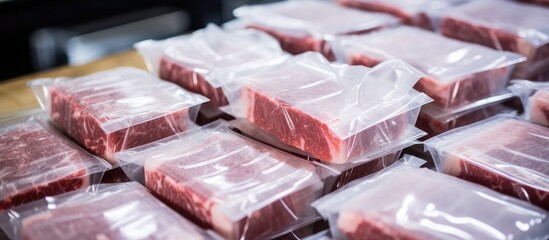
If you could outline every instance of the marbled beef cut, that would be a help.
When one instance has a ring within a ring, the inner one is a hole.
[[[8,209],[18,205],[40,199],[46,196],[50,196],[87,187],[92,180],[90,175],[96,172],[105,171],[109,166],[106,162],[87,153],[59,135],[38,121],[29,121],[0,129],[0,211]]]

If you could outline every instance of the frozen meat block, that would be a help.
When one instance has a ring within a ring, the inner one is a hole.
[[[453,130],[428,140],[424,143],[433,156],[438,171],[486,186],[502,193],[522,199],[549,210],[549,147],[549,128],[544,127],[515,119],[510,116],[496,116],[482,122]]]
[[[144,71],[133,68],[118,68],[68,80],[39,79],[30,83],[43,107],[48,111],[52,121],[72,138],[90,152],[104,158],[113,163],[112,153],[125,149],[134,147],[166,137],[185,130],[191,120],[196,114],[190,109],[207,101],[205,97],[185,91],[174,84],[162,81]]]
[[[356,8],[368,11],[387,13],[399,18],[403,24],[414,26],[429,30],[436,30],[436,24],[434,13],[439,13],[450,8],[466,2],[469,0],[394,0],[390,1],[376,0],[338,0],[339,3],[345,6]]]
[[[283,54],[277,41],[263,32],[252,30],[243,30],[231,32],[224,31],[211,23],[204,29],[198,31],[187,37],[178,37],[160,41],[149,40],[136,44],[136,48],[144,58],[152,72],[157,73],[160,78],[174,83],[192,92],[198,93],[209,98],[214,106],[220,106],[228,104],[226,100],[213,69],[228,68],[245,68],[251,65],[263,63]]]
[[[230,104],[226,110],[235,116],[245,118],[257,126],[273,135],[283,142],[306,152],[310,156],[323,161],[338,163],[348,162],[356,157],[379,151],[385,146],[399,142],[409,126],[415,124],[419,107],[431,101],[425,94],[415,91],[412,87],[420,77],[421,73],[400,61],[390,61],[371,69],[360,66],[350,66],[342,64],[331,64],[319,54],[312,52],[286,58],[285,60],[260,68],[231,73],[226,80],[230,84],[224,85],[224,90],[228,97]]]
[[[0,212],[22,204],[43,198],[86,187],[90,184],[99,182],[102,172],[111,167],[107,162],[84,151],[57,133],[44,121],[40,120],[37,118],[0,128]]]
[[[262,239],[294,225],[317,217],[315,211],[310,207],[310,203],[318,198],[322,188],[322,181],[315,168],[311,163],[245,138],[233,132],[219,121],[196,130],[177,135],[140,147],[115,154],[118,160],[129,163],[125,169],[132,177],[144,169],[144,181],[146,186],[163,200],[182,213],[191,216],[207,228],[212,228],[226,239]],[[132,166],[144,166],[139,169]]]
[[[108,184],[96,185],[74,192],[57,196],[49,199],[36,202],[17,208],[3,216],[2,225],[6,226],[7,217],[12,225],[8,235],[12,235],[13,239],[23,239],[27,240],[50,239],[66,240],[73,239],[108,239],[112,240],[139,239],[198,239],[211,239],[204,231],[182,217],[162,203],[136,182]]]
[[[340,59],[354,65],[361,65],[372,67],[387,59],[402,59],[426,74],[414,88],[425,93],[434,99],[434,103],[444,108],[449,108],[466,105],[468,103],[491,96],[502,91],[508,83],[509,77],[516,64],[526,59],[516,53],[497,51],[481,46],[450,39],[431,32],[411,27],[402,26],[394,29],[389,29],[365,35],[341,37],[334,43],[341,54]],[[403,44],[402,39],[407,39]]]
[[[247,27],[257,29],[265,32],[271,35],[279,41],[282,49],[292,54],[298,54],[310,51],[322,52],[328,59],[333,60],[333,54],[327,41],[338,35],[358,34],[393,26],[398,24],[398,19],[390,15],[382,13],[365,12],[358,10],[343,7],[331,2],[306,0],[302,1],[287,1],[276,3],[240,7],[234,11],[235,16],[243,20]]]
[[[472,1],[468,4],[462,5],[450,10],[444,14],[441,26],[441,32],[446,36],[461,40],[480,44],[500,50],[512,51],[527,57],[527,61],[518,65],[515,74],[522,78],[528,78],[533,73],[540,69],[549,67],[549,28],[547,28],[547,24],[549,13],[549,8],[509,1],[488,0],[486,1]]]
[[[476,239],[543,239],[549,237],[549,212],[521,201],[469,182],[423,168],[419,168],[401,163],[372,176],[354,181],[341,190],[326,196],[312,204],[330,222],[333,238],[338,239]]]

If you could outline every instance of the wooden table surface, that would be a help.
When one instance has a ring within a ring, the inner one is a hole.
[[[22,76],[0,82],[0,116],[4,116],[13,114],[17,112],[36,108],[40,107],[34,96],[31,90],[27,85],[28,81],[39,78],[58,77],[75,77],[90,74],[96,72],[122,66],[131,66],[143,69],[146,69],[145,64],[139,54],[134,50],[120,53],[109,56],[87,64],[75,66],[64,66],[45,71]]]

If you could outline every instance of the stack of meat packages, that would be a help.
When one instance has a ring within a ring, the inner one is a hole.
[[[37,79],[29,83],[44,111],[14,118],[0,119],[0,228],[12,239],[284,239],[303,229],[327,229],[314,237],[342,239],[549,239],[549,127],[549,85],[535,81],[549,76],[549,9],[539,5],[507,1],[433,0],[340,0],[336,1],[294,0],[241,7],[233,11],[237,19],[221,28],[213,24],[187,35],[161,40],[148,40],[135,44],[150,72],[125,66],[76,78]],[[424,144],[434,160],[435,171],[421,167],[426,161],[410,156],[399,159],[403,152],[423,138],[429,138]],[[502,104],[512,98],[522,99],[525,114],[519,118],[515,109]],[[101,176],[113,174],[116,169],[129,183],[105,183]],[[512,77],[529,79],[511,82]]]

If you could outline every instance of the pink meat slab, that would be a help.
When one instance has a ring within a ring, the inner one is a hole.
[[[530,122],[544,126],[549,128],[549,89],[544,89],[536,91],[534,95],[530,97],[528,109],[529,115],[528,117]]]
[[[440,0],[431,1],[433,0],[395,0],[391,1],[373,0],[338,0],[339,3],[345,6],[356,8],[368,11],[387,13],[399,18],[403,24],[414,26],[429,30],[434,30],[434,25],[433,20],[429,13],[432,11],[439,11],[461,4],[467,0],[440,1]]]
[[[100,156],[114,163],[112,156],[114,152],[138,146],[169,136],[186,129],[190,118],[189,109],[206,101],[204,97],[187,92],[174,84],[161,81],[144,71],[132,68],[120,68],[56,83],[49,87],[50,97],[50,118],[73,139],[92,153]]]
[[[290,1],[252,6],[245,6],[235,10],[235,15],[241,19],[251,28],[263,31],[271,35],[279,41],[282,48],[286,51],[293,54],[298,54],[310,51],[314,51],[321,52],[328,60],[334,60],[333,53],[327,41],[331,38],[338,35],[358,34],[372,31],[388,27],[396,24],[398,20],[390,15],[381,13],[368,13],[354,9],[346,8],[333,3],[308,0],[310,1]]]
[[[448,108],[466,105],[468,103],[491,96],[502,91],[508,83],[509,77],[516,64],[525,60],[521,56],[513,53],[496,51],[486,47],[450,39],[431,32],[415,28],[404,26],[359,36],[341,37],[337,44],[342,52],[344,60],[354,65],[361,65],[372,67],[388,59],[402,59],[426,74],[415,87],[419,91],[424,92],[434,99],[435,103],[441,107]],[[398,43],[399,39],[407,39],[406,44]]]
[[[196,32],[189,37],[158,44],[164,44],[165,46],[159,65],[159,78],[172,82],[192,92],[198,93],[209,98],[214,106],[221,106],[229,104],[215,76],[212,72],[219,69],[236,68],[241,68],[250,65],[259,64],[272,59],[281,55],[282,52],[276,41],[266,34],[249,30],[243,30],[239,32],[226,32],[213,25],[209,25],[206,29]]]
[[[549,67],[549,30],[546,23],[549,12],[548,8],[528,4],[524,4],[511,1],[504,1],[490,0],[488,1],[471,1],[471,3],[462,5],[451,10],[445,13],[442,21],[441,32],[446,36],[466,41],[484,45],[495,49],[515,52],[527,57],[527,61],[517,66],[517,72],[528,73],[535,72],[540,69]]]
[[[38,122],[29,121],[0,129],[0,212],[22,204],[43,198],[86,187],[91,183],[90,174],[100,171],[104,171],[109,167],[107,163],[89,154],[73,145]]]
[[[486,186],[502,193],[522,199],[549,210],[549,147],[549,129],[541,126],[504,116],[496,116],[475,125],[456,129],[431,139],[425,143],[435,157],[435,162],[439,171],[476,183]]]
[[[105,184],[94,187],[100,187],[98,191],[90,188],[87,192],[81,191],[71,195],[63,195],[65,199],[58,198],[56,202],[52,203],[55,207],[29,216],[22,219],[22,239],[28,240],[51,239],[65,240],[74,239],[105,239],[114,240],[137,239],[163,240],[192,239],[209,239],[204,231],[180,216],[153,196],[136,182],[122,184]]]
[[[302,221],[317,216],[309,204],[319,197],[322,187],[322,183],[313,166],[308,162],[270,148],[226,130],[214,129],[205,129],[190,135],[172,137],[142,148],[138,148],[133,151],[121,152],[118,156],[144,165],[145,184],[157,196],[175,209],[207,228],[212,228],[226,239],[259,239],[267,237]]]

